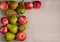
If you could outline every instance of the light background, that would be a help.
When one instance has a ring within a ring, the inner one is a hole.
[[[40,0],[42,3],[42,7],[39,9],[35,9],[27,10],[25,14],[27,17],[28,22],[28,26],[25,31],[27,35],[27,39],[23,42],[60,42],[60,0]],[[5,42],[4,37],[4,35],[0,33],[0,42]],[[4,13],[5,12],[0,11],[0,20],[1,20],[2,17],[5,16]],[[35,0],[25,0],[27,3],[27,1],[31,1],[31,2]],[[21,42],[19,41],[13,40],[15,41],[11,41],[14,42]],[[0,21],[0,25],[1,26],[2,25]],[[16,0],[18,1],[20,0]]]

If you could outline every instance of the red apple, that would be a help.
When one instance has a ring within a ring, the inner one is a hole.
[[[19,19],[19,23],[21,24],[25,24],[27,22],[26,17],[27,16],[20,16]]]
[[[33,3],[31,2],[27,2],[25,6],[27,10],[28,9],[32,9],[33,7]]]
[[[0,28],[0,33],[1,31],[1,26]]]
[[[0,9],[3,10],[7,10],[8,8],[8,2],[7,4],[4,0],[3,2],[0,2]]]
[[[24,41],[26,38],[26,33],[22,32],[18,32],[20,33],[17,33],[17,40],[22,41]]]
[[[34,1],[33,3],[33,7],[39,9],[41,6],[41,2],[39,1]]]
[[[9,31],[8,30],[7,26],[1,26],[0,31],[1,33],[5,34]]]
[[[9,21],[7,17],[3,17],[2,19],[1,17],[1,23],[5,25],[9,23]]]
[[[0,3],[0,8],[1,6],[1,1]]]

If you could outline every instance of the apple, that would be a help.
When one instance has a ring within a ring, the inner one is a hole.
[[[0,33],[1,31],[1,26],[0,28]]]
[[[1,17],[1,23],[5,25],[9,23],[9,19],[7,17],[3,17],[2,19]]]
[[[8,8],[8,3],[4,2],[6,1],[1,1],[3,2],[0,2],[0,9],[3,10],[7,10]]]
[[[22,41],[24,41],[26,38],[26,33],[24,32],[21,32],[17,33],[17,40]]]
[[[41,8],[41,2],[39,1],[34,1],[33,3],[33,7],[38,9]]]
[[[5,34],[9,31],[8,30],[7,26],[1,26],[0,31],[1,33]]]
[[[31,2],[27,2],[25,6],[27,10],[28,9],[32,9],[33,7],[33,3]]]
[[[27,20],[26,16],[20,16],[19,18],[19,22],[20,24],[24,24],[28,21]]]

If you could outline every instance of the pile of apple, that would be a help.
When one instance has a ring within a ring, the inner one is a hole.
[[[4,34],[5,34],[5,38],[7,41],[14,40],[16,38],[18,39],[16,40],[24,41],[26,38],[26,33],[22,31],[26,30],[25,29],[27,25],[27,21],[26,16],[20,16],[18,17],[15,15],[10,18],[10,19],[6,17],[2,17],[1,19],[1,23],[4,25],[0,27],[0,32]]]
[[[25,2],[27,3],[23,2],[25,3],[25,8],[28,9],[36,8],[37,9],[41,8],[41,2],[39,1],[36,1],[32,2]],[[0,9],[3,10],[7,10],[9,8],[9,4],[6,2],[0,2]],[[16,6],[15,8],[17,8]],[[11,5],[12,5],[12,4],[11,3]],[[17,5],[18,7],[18,4]],[[13,9],[14,9],[14,8],[13,7]]]
[[[34,8],[38,9],[41,8],[41,2],[40,1],[28,2],[24,2],[23,0],[19,3],[15,1],[7,1],[9,2],[4,1],[0,2],[0,10],[1,10],[5,11],[6,17],[2,17],[1,20],[2,26],[0,28],[0,32],[5,35],[5,40],[8,41],[15,40],[16,39],[20,41],[24,41],[25,40],[27,35],[26,34],[24,31],[26,29],[27,25],[27,17],[24,15],[23,14],[25,13],[26,9],[30,9]],[[20,14],[22,15],[19,15]]]
[[[0,32],[4,34],[5,34],[5,39],[8,41],[15,40],[13,39],[17,38],[17,40],[24,41],[26,38],[26,33],[22,31],[26,30],[25,29],[27,25],[27,21],[26,16],[20,16],[18,17],[15,15],[10,18],[10,19],[6,17],[2,17],[1,19],[1,23],[4,25],[0,27]]]

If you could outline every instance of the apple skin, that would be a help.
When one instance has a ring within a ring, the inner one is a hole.
[[[22,41],[24,41],[26,38],[26,33],[24,32],[18,32],[17,35],[17,40]]]
[[[33,3],[33,7],[38,9],[41,8],[41,2],[39,1],[34,1]]]
[[[5,34],[9,31],[8,30],[7,26],[1,26],[0,28],[0,32],[4,34]]]
[[[3,10],[7,10],[8,8],[8,3],[4,1],[0,2],[0,9]]]
[[[1,17],[1,22],[4,26],[5,25],[9,23],[9,19],[7,17],[3,17],[2,19]]]
[[[20,16],[19,19],[19,24],[24,24],[28,21],[27,20],[26,16]]]
[[[32,9],[33,7],[33,3],[31,2],[27,2],[25,6],[27,10],[28,9]]]

